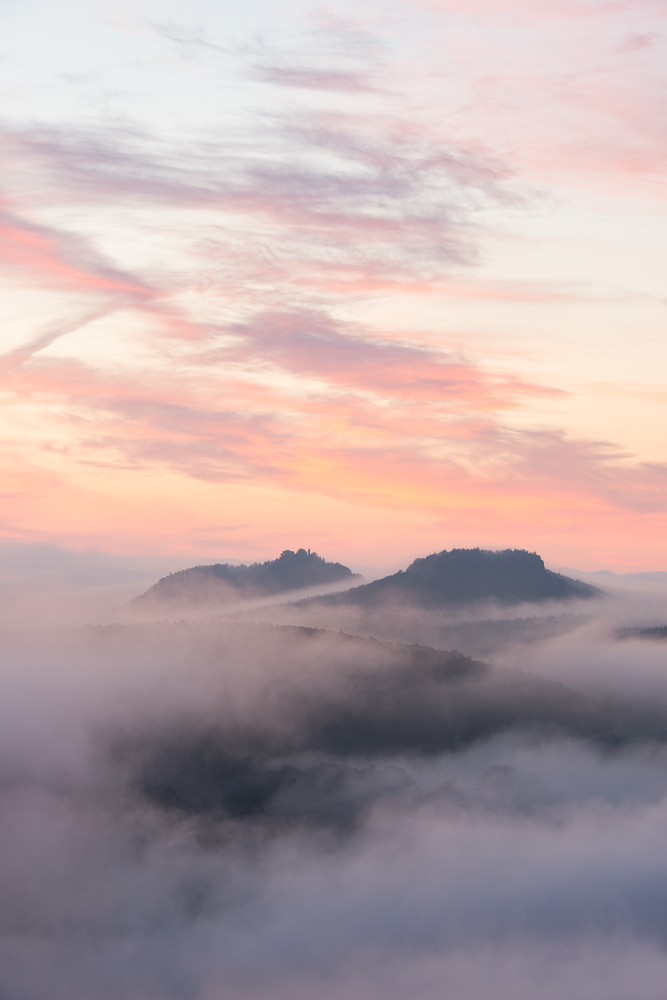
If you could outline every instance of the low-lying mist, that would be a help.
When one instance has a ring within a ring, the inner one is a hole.
[[[0,637],[0,996],[9,1000],[125,998],[227,1000],[414,998],[586,998],[658,1000],[667,971],[667,877],[663,863],[667,824],[667,644],[615,640],[609,621],[592,618],[566,633],[497,648],[494,666],[458,653],[307,628],[230,622],[115,625],[5,632]]]

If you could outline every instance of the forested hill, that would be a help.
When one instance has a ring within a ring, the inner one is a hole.
[[[546,569],[541,556],[524,550],[510,549],[495,552],[477,548],[445,550],[416,560],[405,570],[339,594],[317,599],[328,604],[373,606],[398,603],[427,608],[456,605],[484,599],[492,599],[505,604],[588,598],[599,596],[604,592],[593,586]]]
[[[341,582],[360,577],[343,564],[326,561],[314,552],[302,548],[297,551],[284,550],[278,559],[247,565],[219,564],[195,567],[176,572],[160,580],[146,592],[132,601],[133,606],[172,604],[217,604],[268,596],[309,587]]]

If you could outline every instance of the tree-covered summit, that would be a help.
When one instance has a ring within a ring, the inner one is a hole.
[[[228,603],[242,599],[269,596],[293,590],[339,582],[357,577],[349,568],[339,563],[327,562],[313,551],[300,548],[296,552],[287,549],[276,559],[249,565],[220,564],[197,566],[173,573],[162,579],[132,602],[135,606],[147,604],[191,604]]]
[[[539,554],[517,549],[494,551],[475,548],[444,550],[416,560],[405,570],[325,599],[328,603],[366,605],[398,603],[430,608],[460,604],[487,599],[507,604],[597,597],[603,592],[592,586],[547,569]]]

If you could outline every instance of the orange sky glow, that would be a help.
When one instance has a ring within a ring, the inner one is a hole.
[[[335,11],[297,0],[278,5],[253,0],[242,13],[211,2],[63,2],[57,19],[48,4],[31,0],[4,13],[4,99],[12,92],[0,135],[4,167],[0,203],[2,470],[0,537],[13,541],[196,560],[272,558],[285,547],[307,546],[351,565],[393,566],[454,545],[537,549],[550,564],[621,571],[667,569],[666,320],[664,227],[666,142],[664,124],[667,11],[664,2],[398,0],[336,5]]]

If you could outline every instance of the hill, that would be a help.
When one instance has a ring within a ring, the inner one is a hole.
[[[616,638],[621,639],[636,638],[663,641],[667,641],[667,626],[661,626],[657,627],[627,627],[616,630]]]
[[[39,654],[48,648],[51,662],[85,675],[81,665],[97,664],[91,681],[96,692],[104,681],[105,698],[91,701],[96,713],[104,707],[100,750],[109,749],[109,767],[119,768],[133,791],[160,808],[215,817],[285,819],[308,820],[316,809],[324,822],[338,810],[349,778],[349,809],[363,807],[359,782],[365,765],[389,763],[401,754],[431,760],[437,755],[463,750],[513,730],[549,738],[565,735],[608,749],[643,743],[667,745],[667,704],[664,697],[621,691],[601,698],[521,670],[489,665],[454,651],[399,644],[316,629],[249,623],[210,622],[203,625],[184,623],[113,625],[0,633],[0,656],[10,654],[22,673],[41,661]],[[384,786],[382,772],[365,772],[380,792]],[[128,697],[137,698],[142,711],[127,713]],[[164,686],[164,677],[188,681]],[[102,784],[117,794],[118,784]],[[138,669],[144,684],[135,685]],[[75,711],[67,701],[62,710]]]
[[[483,600],[493,600],[505,604],[589,598],[602,595],[603,591],[593,586],[548,570],[539,555],[524,550],[510,549],[496,552],[477,548],[445,550],[414,561],[407,569],[368,584],[356,587],[342,594],[311,599],[337,605],[376,606],[390,604],[408,605],[431,609]]]
[[[339,563],[327,562],[314,552],[302,548],[297,551],[284,550],[278,559],[247,565],[218,564],[194,567],[173,573],[162,579],[130,603],[135,607],[162,605],[201,605],[230,603],[244,599],[260,598],[294,590],[359,578],[349,568]]]

